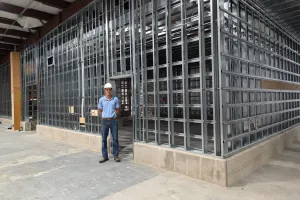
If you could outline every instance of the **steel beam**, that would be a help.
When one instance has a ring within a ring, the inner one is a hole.
[[[41,27],[39,31],[40,33],[40,38],[44,37],[46,35],[60,24],[69,18],[84,7],[94,1],[92,0],[78,0],[74,2],[69,6],[65,9],[59,14],[55,16],[50,20],[42,27]],[[25,44],[33,44],[37,43],[37,40],[33,35],[29,37],[28,40],[24,41]]]
[[[26,9],[26,11],[21,15],[25,16],[47,21],[51,19],[54,15],[53,15],[49,13],[44,12],[32,9]],[[25,8],[9,4],[2,2],[0,2],[0,10],[11,13],[19,15],[20,14],[24,11]]]
[[[0,49],[10,50],[14,50],[14,45],[2,43],[0,43]]]
[[[15,22],[14,21],[16,20],[8,19],[9,18],[0,17],[0,23],[8,25],[12,25],[14,23],[14,25],[13,26],[19,27],[22,28],[22,26],[17,22],[13,23]]]
[[[19,45],[20,43],[21,45],[22,39],[12,38],[13,37],[0,36],[0,42],[10,43]]]
[[[62,10],[66,8],[70,5],[71,5],[71,3],[63,0],[35,0],[33,1],[39,2],[45,5],[52,7],[57,8]]]
[[[52,19],[45,24],[45,26],[41,27],[38,31],[39,38],[41,38],[48,34],[52,30],[58,26],[61,23],[69,18],[84,7],[94,1],[92,0],[78,0],[74,2],[60,13],[60,14],[53,17],[51,14],[52,18]],[[38,38],[33,34],[31,34],[28,38],[22,42],[22,44],[18,50],[18,51],[22,51],[22,49],[30,44],[34,44],[38,43]],[[2,23],[10,25],[12,24],[14,20],[7,19],[3,18],[0,18],[0,23]],[[2,57],[0,61],[0,63],[3,63],[9,60],[9,55],[5,55],[7,56]],[[22,27],[16,22],[15,22],[14,26],[17,26]],[[13,8],[9,6],[9,8]],[[0,9],[1,11],[1,6]]]
[[[0,49],[0,54],[3,54],[1,55],[6,54],[7,54],[13,50],[5,50],[7,49],[3,50],[5,49]]]
[[[9,35],[21,37],[25,38],[29,38],[28,37],[30,34],[30,32],[16,30],[14,29],[10,29],[0,28],[0,34],[4,34],[5,32],[5,35]]]

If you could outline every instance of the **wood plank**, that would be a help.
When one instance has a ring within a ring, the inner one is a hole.
[[[12,113],[12,118],[13,130],[20,130],[21,122],[21,88],[21,77],[20,56],[20,52],[11,52],[10,55],[10,59],[11,79],[11,85]]]
[[[281,81],[265,80],[261,80],[261,84],[260,85],[261,89],[265,89],[278,90],[300,90],[300,84],[292,83],[288,83]]]

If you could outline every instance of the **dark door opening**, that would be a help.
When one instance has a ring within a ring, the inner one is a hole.
[[[120,152],[123,154],[131,154],[133,151],[133,129],[132,124],[133,126],[132,119],[132,87],[131,78],[120,78],[122,79],[118,79],[114,80],[116,85],[116,95],[120,101],[121,113],[118,121],[119,125],[119,144]]]
[[[28,107],[27,111],[28,111],[27,115],[29,120],[29,122],[31,125],[31,130],[35,130],[36,128],[38,115],[37,102],[37,89],[36,85],[30,85],[32,86],[27,86],[28,96]]]

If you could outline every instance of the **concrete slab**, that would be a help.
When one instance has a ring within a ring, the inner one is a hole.
[[[242,187],[248,189],[246,190],[255,191],[259,194],[268,194],[279,199],[299,199],[300,193],[300,152],[295,151],[291,150],[285,150],[282,154],[271,160],[270,162],[259,169],[245,179],[236,184],[234,187],[238,188]]]
[[[142,200],[168,200],[173,199],[200,200],[256,200],[298,200],[300,193],[300,152],[285,151],[280,155],[253,173],[245,179],[239,182],[233,187],[227,188],[182,175],[172,172],[161,173],[151,179],[104,198],[104,200]],[[147,188],[151,188],[151,190],[145,189]]]
[[[262,195],[256,194],[252,194],[248,192],[238,191],[240,192],[227,190],[219,186],[214,185],[181,175],[171,172],[167,172],[142,183],[134,186],[110,196],[103,199],[106,200],[141,200],[139,199],[148,200],[167,200],[174,199],[179,200],[183,199],[190,200],[239,200],[241,199],[246,200],[260,199],[258,200],[276,200],[273,198],[265,197]],[[144,189],[146,188],[151,188],[151,190]]]
[[[100,154],[81,148],[74,147],[51,141],[39,136],[33,132],[26,134],[19,132],[8,131],[0,128],[0,200],[15,199],[21,200],[44,199],[61,199],[68,200],[99,199],[103,197],[125,189],[133,185],[145,181],[161,172],[157,170],[143,166],[135,165],[132,161],[132,152],[121,151],[122,163],[115,163],[111,158],[107,163],[99,164]]]
[[[262,200],[298,200],[300,195],[300,153],[297,145],[292,146],[267,164],[230,188],[226,188],[197,179],[201,174],[193,169],[201,168],[207,161],[190,156],[186,156],[186,172],[188,176],[147,167],[143,165],[137,165],[132,162],[132,146],[125,146],[121,151],[122,163],[116,163],[111,160],[101,165],[98,162],[100,154],[81,148],[74,147],[44,139],[33,132],[24,133],[5,130],[0,128],[0,200],[25,200],[40,199],[63,200],[101,199],[108,200],[168,200],[172,199],[197,200],[251,200],[255,199]],[[176,159],[183,163],[180,155],[168,150],[162,151],[158,150],[161,155],[171,155],[171,159],[166,159],[164,166],[172,167],[175,171]],[[217,169],[216,162],[209,165]],[[184,169],[179,165],[177,169]],[[207,171],[211,167],[206,166]]]

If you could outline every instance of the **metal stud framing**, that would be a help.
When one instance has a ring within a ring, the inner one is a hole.
[[[42,124],[91,133],[98,133],[100,129],[100,117],[95,117],[90,115],[90,111],[97,108],[98,99],[103,95],[103,87],[106,81],[125,75],[131,74],[130,48],[129,19],[129,1],[123,0],[118,2],[112,1],[95,1],[65,22],[41,40],[40,45],[41,69],[40,75],[41,95],[41,105],[40,118]],[[47,58],[52,56],[54,59],[54,66],[47,66]],[[79,120],[80,117],[84,117],[86,121],[85,127],[80,127]]]
[[[33,118],[37,120],[37,94],[38,88],[37,90],[38,76],[38,62],[39,64],[38,48],[35,47],[37,46],[30,46],[25,49],[25,50],[21,52],[21,62],[22,84],[22,120],[28,122],[29,118]]]
[[[6,118],[10,118],[12,114],[11,111],[11,83],[10,68],[10,64],[11,63],[7,62],[1,65],[0,66],[0,117]]]
[[[172,1],[157,1],[153,0],[144,2],[139,1],[139,22],[140,37],[136,37],[139,43],[137,46],[141,56],[141,67],[143,111],[141,117],[141,129],[143,137],[142,141],[147,142],[153,142],[159,145],[166,145],[170,147],[181,147],[186,150],[196,150],[208,153],[215,153],[214,146],[213,128],[217,123],[214,122],[212,111],[214,97],[212,88],[212,63],[211,22],[210,1],[200,1],[200,3],[188,0]],[[207,93],[210,99],[206,99]],[[209,115],[210,121],[206,120]]]
[[[224,97],[222,102],[223,120],[222,124],[224,140],[223,155],[228,156],[233,154],[296,125],[300,122],[299,118],[300,114],[299,109],[300,105],[299,101],[300,95],[299,91],[265,89],[261,87],[261,82],[265,80],[280,81],[282,84],[291,83],[299,84],[300,80],[299,75],[300,72],[299,67],[300,60],[299,47],[299,41],[282,29],[276,24],[262,11],[255,8],[254,5],[243,0],[225,0],[220,2],[219,12],[220,12],[220,36],[221,44],[220,51],[222,66],[222,96]]]
[[[109,80],[127,79],[126,84],[131,83],[131,103],[135,141],[139,141],[224,157],[229,156],[300,123],[300,92],[287,90],[273,90],[261,88],[261,80],[268,80],[299,84],[300,80],[300,66],[299,41],[284,30],[253,4],[243,0],[136,0],[130,1],[126,0],[112,1],[96,0],[42,39],[38,48],[39,58],[40,124],[92,133],[98,133],[100,129],[100,118],[90,116],[90,109],[96,109],[98,100],[103,94],[103,84]],[[86,117],[86,127],[81,127],[79,123],[79,117]],[[54,65],[48,65],[48,58],[54,57]],[[128,102],[128,95],[123,95]],[[125,91],[123,87],[117,91]],[[1,100],[2,104],[7,100]]]

